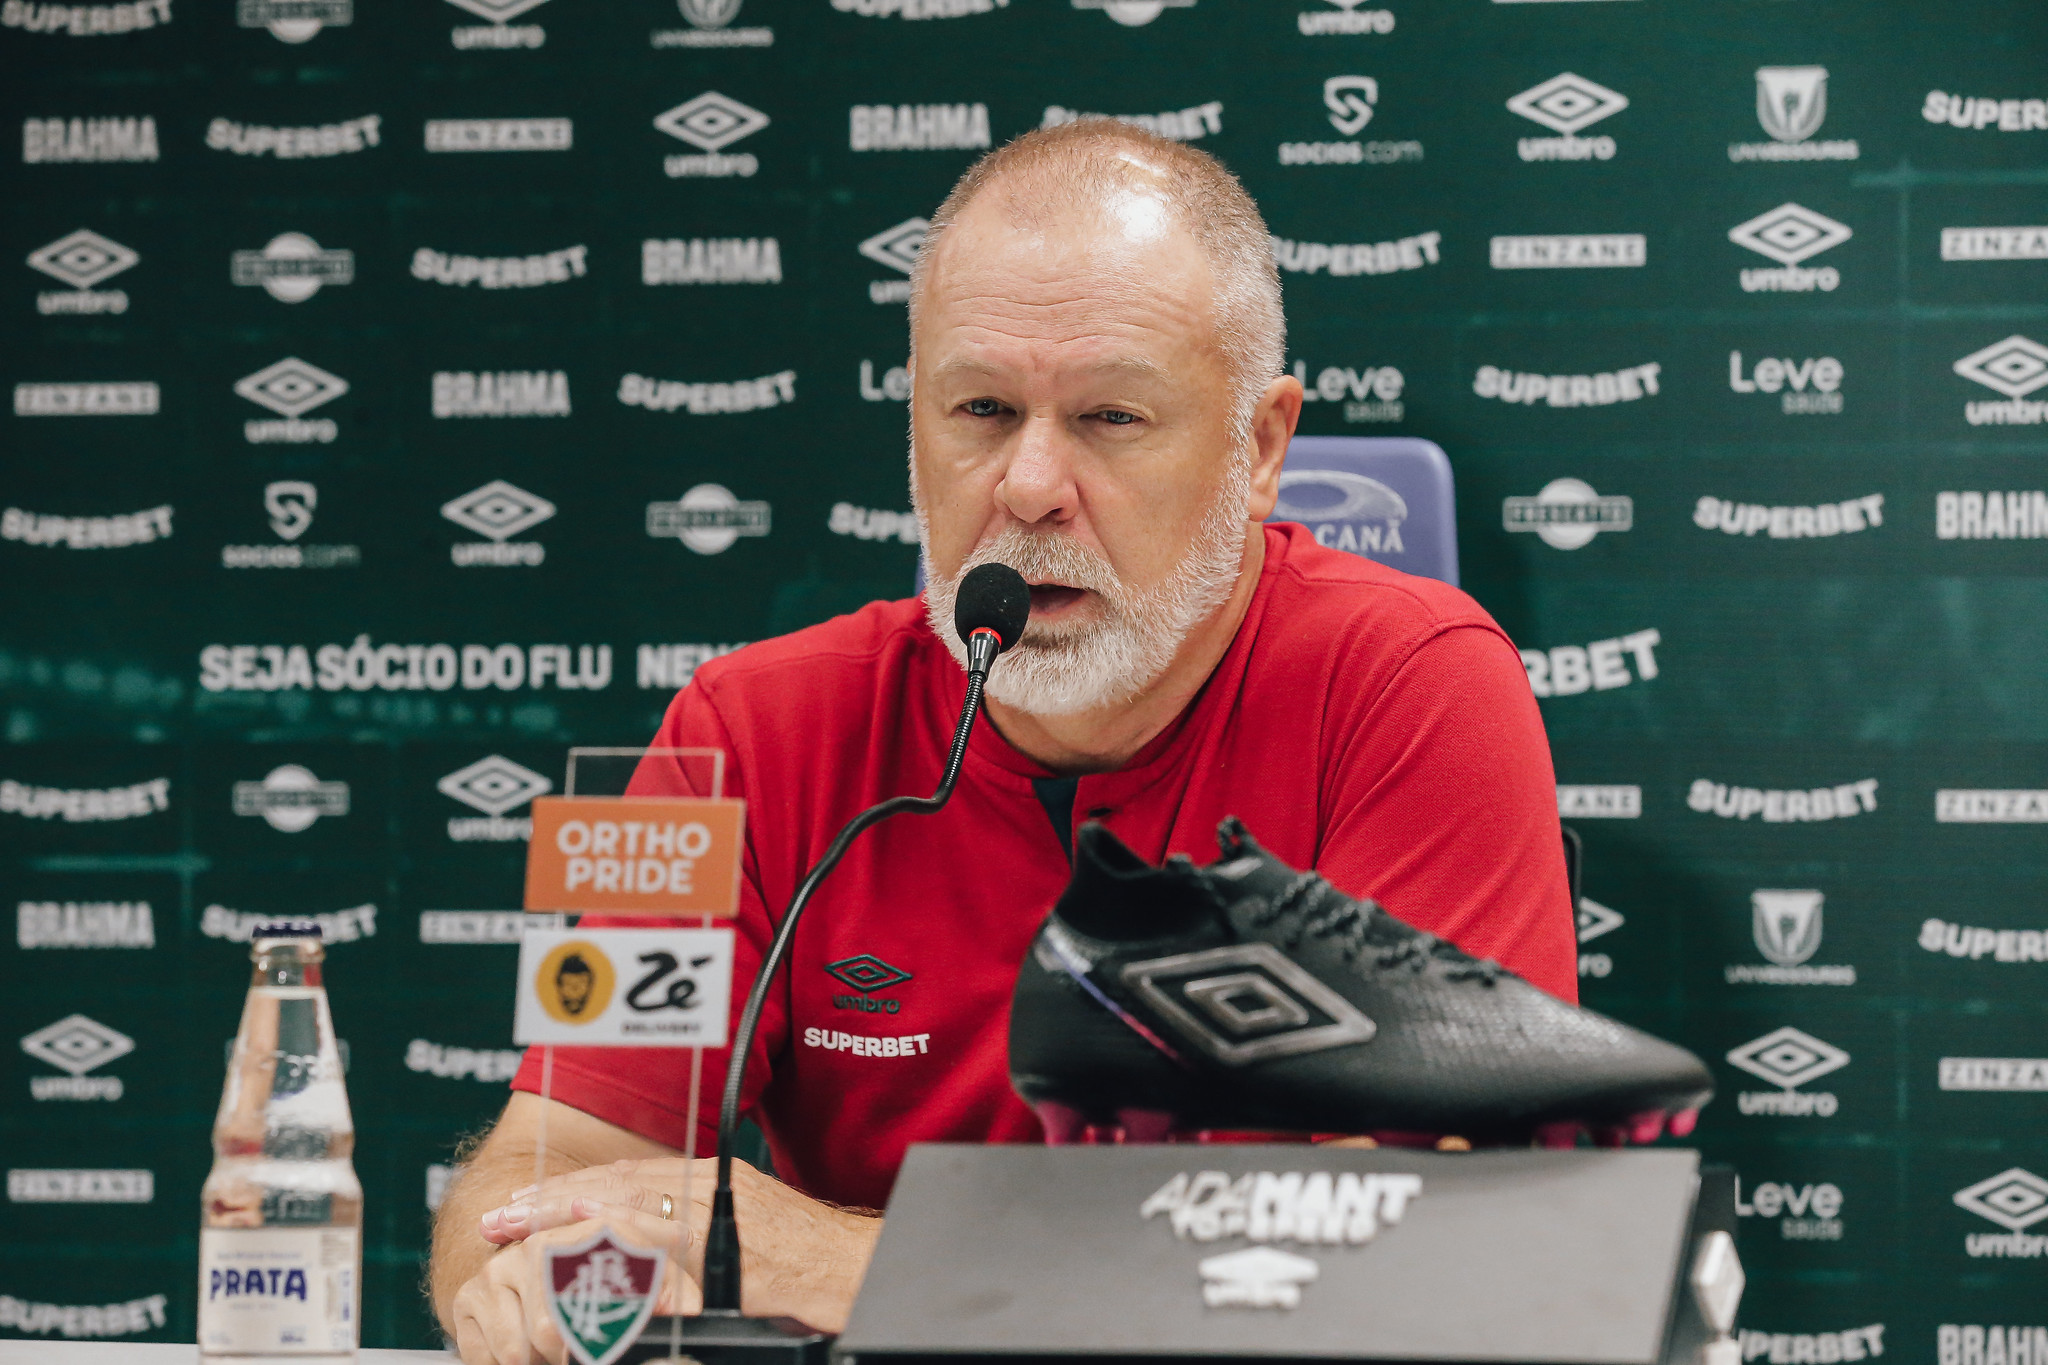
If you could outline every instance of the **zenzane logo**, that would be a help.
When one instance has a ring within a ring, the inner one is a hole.
[[[1614,138],[1603,135],[1582,139],[1575,135],[1591,125],[1628,108],[1629,100],[1618,92],[1567,71],[1507,99],[1506,107],[1512,112],[1556,131],[1561,137],[1518,139],[1517,152],[1522,162],[1610,160],[1617,154]]]
[[[537,566],[545,561],[545,546],[538,542],[514,542],[510,538],[555,516],[556,508],[552,502],[504,480],[494,480],[445,503],[440,510],[444,518],[487,538],[477,542],[458,542],[450,546],[451,562],[460,567],[486,566],[491,567]]]
[[[1306,141],[1281,143],[1278,148],[1278,161],[1282,166],[1388,164],[1422,161],[1424,154],[1423,143],[1410,139],[1391,141]],[[1373,120],[1380,97],[1379,83],[1374,77],[1348,74],[1328,77],[1323,83],[1322,100],[1330,125],[1345,138],[1353,138]]]
[[[28,254],[27,265],[71,287],[68,292],[44,292],[36,295],[39,314],[125,314],[130,300],[122,290],[95,291],[92,287],[133,267],[140,260],[136,251],[82,227]]]
[[[2048,1180],[2016,1166],[1957,1192],[1952,1199],[1957,1206],[2009,1230],[2005,1233],[1970,1233],[1965,1240],[1965,1250],[1972,1258],[2036,1258],[2048,1256],[2048,1235],[2030,1235],[2026,1230],[2048,1217]]]
[[[1586,646],[1564,645],[1545,651],[1526,649],[1519,651],[1533,694],[1540,698],[1559,697],[1624,687],[1638,680],[1647,681],[1660,676],[1653,649],[1661,643],[1661,633],[1653,628],[1634,632],[1625,636],[1595,641]],[[1632,678],[1625,654],[1633,659],[1636,671]]]
[[[1850,1054],[1796,1028],[1785,1026],[1726,1053],[1726,1061],[1781,1088],[1776,1091],[1746,1091],[1738,1094],[1738,1108],[1742,1114],[1831,1118],[1838,1110],[1838,1099],[1833,1093],[1804,1091],[1798,1088],[1849,1065]]]
[[[2037,425],[2048,421],[2048,401],[2028,401],[2028,396],[2048,383],[2048,348],[2024,335],[2014,334],[1957,360],[1952,367],[1955,374],[2004,395],[2007,401],[1971,401],[1965,407],[1965,419],[1972,425]]]
[[[1945,227],[1941,230],[1940,255],[1943,261],[1997,261],[2048,260],[2048,225],[2002,227]]]
[[[1795,1184],[1788,1182],[1765,1181],[1755,1186],[1745,1202],[1741,1180],[1737,1177],[1735,1205],[1738,1217],[1776,1220],[1782,1240],[1841,1241],[1844,1229],[1840,1216],[1845,1201],[1842,1190],[1831,1182]]]
[[[1729,355],[1729,388],[1735,393],[1780,393],[1781,409],[1786,415],[1842,413],[1845,400],[1840,390],[1845,371],[1840,361],[1830,356],[1797,360],[1771,357],[1760,358],[1747,371],[1741,351],[1732,349]]]
[[[1344,418],[1349,423],[1400,422],[1406,413],[1402,399],[1405,383],[1403,373],[1393,366],[1327,367],[1320,370],[1311,385],[1306,360],[1296,360],[1293,370],[1294,376],[1303,385],[1305,402],[1342,402]]]
[[[1633,526],[1633,501],[1628,495],[1601,496],[1585,481],[1569,477],[1552,480],[1533,497],[1509,497],[1503,500],[1503,529],[1509,532],[1533,532],[1546,544],[1559,550],[1576,550],[1592,542],[1602,532],[1628,532]]]
[[[1824,893],[1817,890],[1760,889],[1752,892],[1751,923],[1753,942],[1769,965],[1729,964],[1724,967],[1724,979],[1730,984],[1854,986],[1857,980],[1854,965],[1815,965],[1808,962],[1822,943]]]
[[[1727,154],[1732,162],[1777,162],[1855,160],[1861,154],[1856,140],[1811,141],[1825,120],[1828,71],[1818,65],[1757,68],[1755,105],[1757,120],[1772,142],[1730,143]]]
[[[1738,278],[1744,292],[1789,292],[1832,291],[1840,285],[1839,272],[1832,266],[1804,269],[1800,263],[1849,239],[1854,234],[1848,226],[1795,203],[1788,201],[1729,230],[1728,240],[1781,263],[1781,268],[1742,269]]]

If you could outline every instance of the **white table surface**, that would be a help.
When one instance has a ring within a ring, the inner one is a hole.
[[[0,1365],[198,1365],[197,1347],[191,1344],[137,1343],[114,1340],[83,1341],[0,1339]],[[358,1355],[359,1365],[454,1365],[455,1356],[437,1351],[378,1349],[364,1349]]]

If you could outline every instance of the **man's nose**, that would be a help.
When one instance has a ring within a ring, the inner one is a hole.
[[[997,501],[1019,520],[1030,525],[1046,520],[1058,524],[1070,520],[1078,511],[1078,492],[1075,484],[1072,441],[1062,422],[1051,416],[1031,415],[1018,425],[1003,477],[995,490]]]

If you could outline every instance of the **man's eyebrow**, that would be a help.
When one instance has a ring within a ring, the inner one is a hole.
[[[1088,373],[1109,375],[1128,374],[1159,380],[1171,380],[1173,372],[1157,362],[1142,356],[1126,356],[1110,359],[1085,367]],[[984,362],[963,357],[943,362],[935,366],[932,372],[932,379],[942,381],[958,377],[989,376],[999,373],[999,367]]]

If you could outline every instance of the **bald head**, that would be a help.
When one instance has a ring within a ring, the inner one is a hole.
[[[1280,286],[1265,222],[1244,187],[1213,156],[1116,120],[1092,117],[1026,134],[983,158],[965,174],[933,216],[911,281],[910,318],[913,352],[930,291],[948,284],[947,261],[982,253],[1002,238],[1036,244],[1054,267],[1142,290],[1169,284],[1186,290],[1198,307],[1199,344],[1215,348],[1229,374],[1232,427],[1239,438],[1268,382],[1283,371],[1285,332]]]

